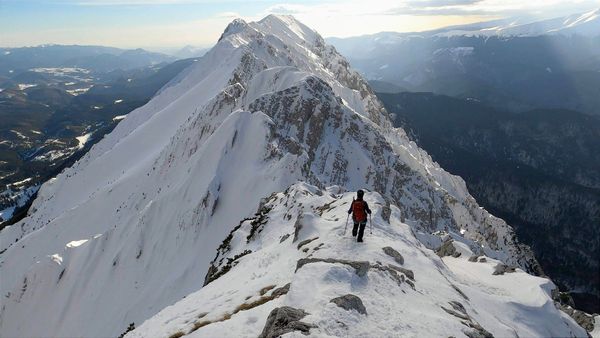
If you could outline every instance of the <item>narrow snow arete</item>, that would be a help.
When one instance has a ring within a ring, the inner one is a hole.
[[[268,336],[278,329],[267,326],[267,317],[276,308],[298,319],[293,326],[315,336],[433,336],[474,334],[504,336],[586,336],[586,332],[554,305],[551,294],[555,286],[551,281],[526,273],[541,272],[529,248],[518,243],[511,227],[481,208],[469,194],[463,180],[444,171],[400,129],[393,128],[388,115],[367,84],[332,47],[315,32],[289,16],[269,16],[258,22],[233,21],[210,51],[161,90],[148,104],[135,110],[73,166],[43,185],[26,219],[0,232],[0,333],[4,336],[119,336],[134,322],[136,327],[127,337],[216,336]],[[374,230],[361,247],[341,235],[352,190],[367,189],[366,200],[372,205]]]

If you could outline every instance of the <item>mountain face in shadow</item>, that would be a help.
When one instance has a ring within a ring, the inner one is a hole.
[[[600,155],[600,122],[597,118],[573,111],[540,109],[517,114],[496,110],[479,102],[426,93],[406,93],[377,93],[379,97],[393,117],[395,125],[402,127],[442,166],[465,180],[470,191],[483,206],[513,224],[520,239],[533,249],[545,272],[564,289],[571,292],[578,306],[590,312],[599,312],[600,278],[598,274],[600,251],[600,231],[597,226],[600,219]]]

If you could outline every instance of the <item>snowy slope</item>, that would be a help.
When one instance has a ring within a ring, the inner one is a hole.
[[[236,257],[232,268],[200,290],[160,312],[126,337],[167,337],[177,333],[190,334],[185,337],[255,337],[260,334],[270,311],[277,307],[288,306],[306,311],[308,315],[301,321],[317,326],[310,330],[310,336],[319,337],[355,336],[360,337],[464,337],[466,333],[481,332],[476,325],[497,337],[557,337],[586,336],[585,331],[576,325],[572,319],[554,307],[550,292],[554,286],[549,280],[529,275],[522,271],[501,275],[492,275],[499,261],[487,258],[486,262],[469,262],[472,252],[465,245],[456,245],[463,254],[459,257],[439,257],[433,252],[423,247],[408,225],[401,222],[400,210],[394,206],[385,212],[386,200],[376,193],[367,194],[367,199],[373,210],[373,234],[367,234],[365,244],[355,243],[349,233],[343,234],[346,212],[353,193],[338,194],[335,186],[324,191],[300,182],[284,192],[271,195],[259,209],[260,216],[242,223],[225,243],[215,261]],[[337,307],[330,299],[352,293],[362,299],[367,315]],[[318,261],[327,259],[347,260],[355,263],[367,262],[368,269],[364,275],[346,263]],[[399,252],[405,261],[399,263],[385,253],[383,247],[390,247]],[[278,289],[289,283],[289,293],[278,296]],[[314,258],[315,262],[300,266],[304,258]],[[396,266],[396,275],[388,270],[390,266]],[[456,309],[464,306],[464,313]]]
[[[131,322],[139,324],[189,294],[201,289],[208,269],[219,244],[241,220],[254,214],[262,197],[282,191],[299,180],[321,188],[335,185],[346,191],[366,188],[379,193],[386,208],[396,204],[402,223],[409,225],[418,240],[433,250],[441,245],[444,231],[476,252],[532,272],[538,266],[529,249],[517,243],[509,225],[479,207],[460,178],[447,174],[407,137],[403,130],[392,128],[387,113],[366,83],[332,47],[327,45],[317,33],[288,16],[269,16],[254,24],[235,19],[227,28],[214,48],[159,92],[148,104],[135,110],[72,167],[42,186],[28,218],[0,232],[0,274],[1,282],[0,331],[3,336],[119,336]],[[541,285],[549,292],[548,281],[523,275]]]

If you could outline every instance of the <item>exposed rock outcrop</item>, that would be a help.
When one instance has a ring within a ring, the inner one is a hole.
[[[339,259],[327,258],[303,258],[297,261],[296,271],[300,269],[304,265],[312,263],[321,262],[335,264],[343,264],[348,265],[354,268],[357,275],[363,278],[367,273],[370,267],[370,263],[366,261],[352,261]]]
[[[362,314],[367,315],[366,309],[362,301],[358,296],[351,294],[347,294],[339,297],[333,298],[330,302],[335,304],[340,307],[348,311],[352,310],[356,310],[358,313]]]
[[[516,269],[517,268],[500,263],[495,268],[493,275],[502,275],[505,273],[511,273],[516,271]]]
[[[443,243],[437,251],[436,249],[436,254],[441,257],[447,256],[458,257],[462,254],[461,253],[457,251],[453,244],[453,241],[454,240],[450,239],[443,242]]]
[[[271,311],[268,317],[262,332],[259,336],[259,338],[275,338],[287,333],[295,331],[299,331],[307,336],[310,329],[316,326],[300,321],[300,320],[309,314],[304,311],[304,310],[286,306],[276,308]]]
[[[398,264],[403,265],[404,263],[404,259],[402,255],[396,250],[388,246],[381,249],[384,251],[385,255],[386,254],[394,259]]]

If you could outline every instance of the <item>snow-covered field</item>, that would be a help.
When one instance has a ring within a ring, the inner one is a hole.
[[[36,87],[38,85],[36,84],[18,84],[19,91],[20,90],[24,90],[28,88]]]
[[[72,95],[75,96],[82,94],[86,92],[92,88],[92,86],[89,86],[87,87],[80,88],[70,89],[67,90],[65,91]]]

